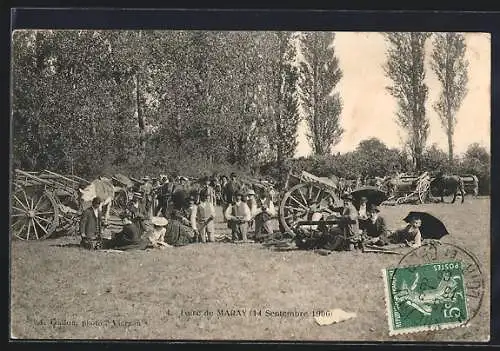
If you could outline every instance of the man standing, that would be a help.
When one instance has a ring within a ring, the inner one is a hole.
[[[346,184],[344,178],[342,177],[340,177],[337,185],[338,187],[338,193],[342,195],[343,194],[345,193]]]
[[[205,193],[207,197],[207,201],[209,201],[214,207],[216,203],[216,195],[214,187],[212,186],[210,178],[208,176],[204,176],[203,180],[203,184],[200,190],[200,195],[202,191],[203,192]]]
[[[144,183],[140,188],[143,195],[143,199],[145,200],[145,207],[148,218],[152,217],[153,213],[153,197],[152,199],[153,186],[151,180],[149,176],[145,176],[142,180],[144,181]]]
[[[167,177],[162,177],[160,187],[158,191],[159,207],[159,208],[156,214],[158,216],[162,215],[166,215],[168,207],[170,195],[171,195],[170,191],[171,185]]]
[[[90,250],[94,250],[102,248],[101,230],[102,218],[102,214],[99,208],[101,201],[97,196],[92,201],[92,205],[83,212],[80,222],[80,229],[81,241],[80,245],[85,248]]]
[[[358,175],[357,179],[356,180],[355,187],[356,189],[362,186],[362,179],[361,175]]]
[[[200,203],[197,205],[196,216],[198,227],[196,228],[201,238],[201,242],[205,243],[206,241],[211,242],[215,242],[214,233],[215,207],[213,203],[209,201],[206,193],[203,190],[200,194]]]
[[[236,193],[241,190],[241,185],[237,178],[236,174],[234,172],[230,174],[230,179],[226,185],[224,191],[225,189],[225,200],[226,200],[228,204],[230,204],[236,200],[235,198]]]
[[[250,209],[245,201],[243,201],[243,194],[239,191],[235,193],[235,197],[236,201],[226,209],[225,213],[225,217],[231,226],[232,232],[232,241],[240,240],[247,241],[248,223],[251,218],[251,214]]]

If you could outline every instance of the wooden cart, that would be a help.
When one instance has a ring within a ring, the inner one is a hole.
[[[331,209],[335,207],[341,206],[340,200],[336,194],[336,184],[324,178],[318,177],[310,173],[303,171],[300,175],[288,174],[285,184],[285,192],[280,202],[278,214],[280,223],[285,231],[293,235],[295,234],[296,229],[303,225],[310,225],[312,217],[314,213],[333,212]]]
[[[23,240],[38,240],[50,237],[54,232],[75,229],[80,214],[78,189],[82,185],[87,185],[91,182],[73,175],[62,175],[46,170],[39,172],[29,172],[16,169],[14,173],[11,201],[11,231],[15,238]]]

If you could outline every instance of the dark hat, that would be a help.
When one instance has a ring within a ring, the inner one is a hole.
[[[369,206],[368,211],[369,212],[380,212],[379,207],[374,204],[373,204]]]
[[[230,177],[236,177],[236,173],[234,172],[233,171],[230,175]]]
[[[100,204],[102,202],[100,198],[98,197],[94,197],[92,201],[92,205],[96,204]]]

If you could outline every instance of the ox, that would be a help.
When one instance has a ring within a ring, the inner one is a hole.
[[[436,177],[431,181],[431,187],[441,198],[441,202],[444,202],[443,196],[448,195],[453,195],[453,199],[451,203],[454,203],[459,192],[461,196],[461,202],[463,205],[465,195],[464,184],[463,180],[460,176],[454,175],[445,175],[442,173],[438,173]]]

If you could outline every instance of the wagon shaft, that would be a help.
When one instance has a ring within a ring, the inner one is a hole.
[[[331,220],[323,220],[315,221],[311,220],[307,221],[301,221],[297,222],[296,226],[309,225],[319,225],[323,224],[327,225],[346,224],[352,224],[357,222],[353,220],[348,220],[340,218],[339,219]]]

